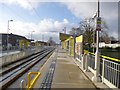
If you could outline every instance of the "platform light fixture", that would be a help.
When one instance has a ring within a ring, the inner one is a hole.
[[[8,52],[8,48],[9,38],[8,40],[9,36],[8,38],[9,34],[8,36],[10,28],[9,27],[9,23],[14,21],[11,19],[11,20],[8,20],[7,32],[7,54]]]

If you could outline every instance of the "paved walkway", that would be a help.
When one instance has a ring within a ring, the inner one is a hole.
[[[96,87],[86,76],[78,67],[74,62],[72,58],[68,55],[67,54],[64,49],[59,48],[58,51],[59,52],[55,52],[46,63],[42,68],[41,71],[41,75],[39,79],[37,81],[34,87],[35,88],[40,88],[40,86],[46,74],[47,73],[52,62],[52,61],[56,59],[56,62],[55,69],[52,81],[51,88],[96,88]]]
[[[74,62],[72,58],[71,60],[71,57],[67,55],[67,54],[63,49],[59,49],[58,52],[58,54],[57,58],[55,71],[52,83],[52,88],[95,88],[95,86],[93,84],[85,75],[78,67]]]

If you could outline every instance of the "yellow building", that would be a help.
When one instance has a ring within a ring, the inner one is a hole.
[[[82,47],[83,41],[83,36],[82,35],[77,37],[76,38],[75,40],[74,37],[71,35],[60,33],[61,47],[66,50],[67,50],[69,55],[72,56],[74,56],[76,53],[77,58],[81,53],[82,55],[83,47],[82,49],[83,45]]]
[[[83,35],[81,35],[77,37],[76,38],[75,50],[76,58],[79,59],[80,55],[83,54]]]
[[[68,51],[69,55],[74,56],[74,40],[73,36],[72,36],[68,34],[60,33],[61,47],[66,50]]]
[[[26,48],[27,49],[30,42],[28,40],[24,39],[25,40],[20,40],[19,43],[20,48],[23,49],[21,48]]]
[[[64,33],[60,33],[59,37],[61,41],[61,45],[62,49],[66,49],[67,51],[68,44],[67,46],[68,42],[67,44],[67,38],[68,40],[71,35],[65,34]]]
[[[72,56],[74,56],[74,47],[75,49],[74,44],[75,40],[74,42],[74,37],[71,36],[69,39],[69,54]]]
[[[48,46],[50,45],[46,42],[41,41],[37,41],[35,44],[35,46]]]

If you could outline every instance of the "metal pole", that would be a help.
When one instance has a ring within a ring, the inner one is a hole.
[[[76,34],[74,34],[74,60],[76,57],[76,52],[75,54],[76,44]]]
[[[42,40],[44,43],[44,33],[42,36]]]
[[[8,21],[7,32],[7,45],[6,43],[7,49],[7,54],[8,52],[8,40],[9,28],[9,19]]]
[[[8,20],[7,32],[7,46],[6,44],[7,48],[7,54],[8,52],[8,46],[9,40],[8,38],[9,34],[8,36],[9,32],[9,22],[11,21],[12,22],[14,20]]]
[[[74,60],[76,57],[76,52],[75,54],[76,46],[76,29],[74,32]]]
[[[96,42],[97,44],[96,48],[96,52],[100,53],[99,52],[99,30],[97,30],[97,42]],[[98,19],[100,16],[99,4],[100,6],[99,1],[99,0],[98,1]]]
[[[95,42],[95,31],[93,31],[93,52],[94,54],[94,50]]]
[[[32,33],[36,31],[31,31],[31,41],[32,39]]]
[[[95,69],[96,71],[95,71],[95,74],[92,79],[94,82],[100,82],[101,80],[100,76],[99,76],[99,71],[100,71],[100,53],[99,53],[99,31],[100,31],[100,29],[99,30],[97,29],[98,28],[98,26],[96,27],[96,30],[97,30],[96,53],[95,53]],[[100,7],[100,3],[99,3],[99,0],[98,0],[98,18],[100,17],[100,8],[99,7]],[[97,24],[99,24],[97,23]],[[97,20],[98,20],[98,19]],[[98,22],[98,21],[97,21]]]
[[[32,39],[32,31],[31,33],[31,41]]]
[[[64,32],[66,35],[66,27],[64,27]]]

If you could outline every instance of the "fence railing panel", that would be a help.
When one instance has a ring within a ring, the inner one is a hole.
[[[105,77],[102,77],[108,80],[108,81],[117,87],[120,88],[120,64],[119,64],[115,62],[104,59],[103,58],[104,62],[104,75],[103,76]],[[105,81],[105,83],[106,83],[106,82]]]
[[[95,66],[95,56],[91,55],[89,55],[88,66],[92,68],[93,70]]]
[[[101,54],[100,59],[100,72],[99,73],[102,78],[103,82],[107,84],[108,85],[112,85],[113,87],[120,88],[120,60],[113,58],[105,56],[102,56]],[[84,54],[89,54],[88,57],[89,55],[88,65],[91,69],[95,70],[95,54],[87,51],[84,52],[88,52]]]

